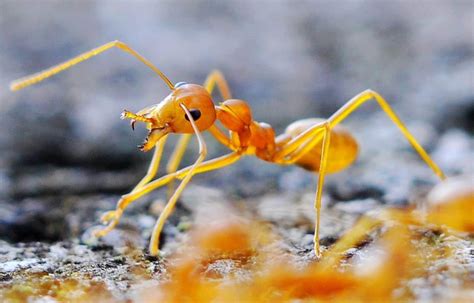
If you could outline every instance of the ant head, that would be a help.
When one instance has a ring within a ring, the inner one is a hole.
[[[183,82],[179,82],[175,86],[174,90],[157,106],[155,113],[157,119],[162,125],[165,125],[170,128],[170,132],[179,133],[194,133],[194,131],[188,117],[183,109],[180,105],[184,104],[189,111],[196,125],[200,131],[204,131],[214,124],[216,117],[216,111],[211,96],[204,87],[194,84],[188,84]]]
[[[158,104],[144,109],[135,114],[124,112],[122,118],[132,118],[132,129],[136,121],[145,122],[150,131],[144,143],[139,148],[143,151],[147,151],[151,149],[159,139],[170,133],[194,133],[193,127],[181,105],[184,105],[189,111],[198,129],[202,132],[212,126],[216,119],[216,111],[210,95],[205,88],[199,85],[180,82],[175,85],[171,93]]]

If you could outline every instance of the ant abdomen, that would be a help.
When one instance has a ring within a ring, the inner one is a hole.
[[[327,173],[336,173],[348,167],[356,160],[358,153],[358,143],[348,130],[344,126],[338,125],[331,130],[330,142],[328,156],[328,161],[326,167]],[[322,140],[307,153],[300,158],[296,163],[297,165],[314,172],[318,172],[320,168],[321,153],[322,147]],[[314,118],[299,120],[289,125],[285,130],[285,134],[293,138],[300,134],[309,128],[317,124],[325,121],[324,119]]]

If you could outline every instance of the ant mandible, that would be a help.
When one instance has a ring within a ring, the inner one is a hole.
[[[12,82],[10,88],[15,91],[34,84],[114,47],[129,53],[157,73],[172,92],[159,103],[141,110],[135,114],[125,110],[122,114],[122,119],[131,119],[132,129],[136,122],[144,122],[149,131],[148,135],[139,149],[144,152],[156,148],[147,173],[131,192],[122,196],[118,202],[115,210],[104,213],[101,218],[102,224],[107,224],[106,228],[96,231],[95,236],[102,237],[112,230],[118,223],[121,216],[129,204],[152,191],[177,179],[181,180],[159,217],[154,227],[149,246],[150,255],[159,254],[159,238],[165,222],[172,212],[181,193],[194,175],[214,170],[233,164],[245,155],[254,156],[266,161],[282,165],[294,164],[319,174],[315,199],[315,217],[314,248],[316,256],[320,257],[319,233],[322,191],[325,175],[345,169],[356,159],[358,148],[357,142],[348,131],[338,124],[368,100],[374,100],[398,128],[421,157],[440,179],[445,179],[444,174],[408,130],[381,95],[372,90],[365,90],[351,99],[328,119],[307,119],[299,120],[289,125],[284,133],[276,137],[271,125],[253,120],[251,109],[245,101],[232,98],[227,82],[219,71],[210,72],[203,86],[181,82],[174,85],[158,68],[122,41],[113,41],[43,71]],[[182,134],[167,165],[167,175],[152,181],[158,170],[163,150],[167,137],[171,132]],[[229,154],[206,161],[207,147],[200,132],[208,130],[219,142],[231,150]],[[196,135],[199,145],[199,156],[192,166],[177,170],[192,133]],[[224,101],[218,105],[214,105],[211,96],[216,84]],[[228,135],[215,125],[217,120],[228,130]]]

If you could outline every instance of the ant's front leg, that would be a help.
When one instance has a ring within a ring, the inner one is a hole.
[[[103,215],[103,219],[108,219],[107,223],[110,221],[109,225],[115,223],[108,231],[104,232],[100,230],[96,232],[98,237],[103,236],[108,232],[114,228],[124,210],[132,203],[141,197],[163,186],[176,179],[181,180],[186,176],[193,167],[193,164],[176,172],[168,174],[148,183],[137,189],[121,197],[117,204],[116,210],[108,212]],[[231,165],[239,160],[242,155],[240,151],[237,151],[202,163],[194,170],[194,174],[197,174],[219,169],[223,167]],[[108,225],[105,229],[109,229]]]
[[[203,85],[211,96],[216,87],[218,88],[221,95],[224,100],[230,99],[231,95],[228,83],[222,73],[218,70],[214,70],[207,76]],[[166,168],[168,174],[172,174],[176,172],[180,164],[188,145],[191,138],[192,134],[182,134],[175,149],[172,154]],[[230,142],[229,138],[225,135],[214,125],[208,131],[220,142],[229,148]],[[171,197],[174,191],[174,179],[168,183],[168,199]]]
[[[115,210],[105,212],[101,217],[100,220],[103,224],[107,224],[107,226],[102,229],[96,231],[94,234],[97,237],[103,237],[116,227],[119,222],[119,220],[128,204],[124,205],[121,201],[124,199],[120,199],[118,202]],[[130,193],[134,193],[148,183],[156,174],[158,170],[162,155],[167,136],[165,136],[155,145],[155,149],[151,163],[146,174]]]
[[[193,134],[182,134],[170,158],[166,167],[167,174],[172,174],[176,172],[180,164],[188,145],[191,138]],[[174,179],[168,183],[168,191],[167,195],[168,199],[169,199],[174,191]]]
[[[110,225],[119,220],[115,219],[120,212],[120,216],[125,208],[132,203],[141,197],[167,184],[175,179],[183,180],[188,176],[189,179],[185,183],[181,183],[182,188],[176,197],[177,198],[184,187],[192,176],[197,174],[219,169],[223,167],[231,165],[241,159],[242,153],[238,151],[216,158],[201,163],[197,161],[198,165],[195,164],[182,169],[174,173],[163,176],[155,180],[128,194],[121,197],[117,204],[117,208],[114,212],[116,217],[108,224]],[[167,215],[161,215],[160,218],[161,218],[159,227],[155,229],[155,234],[157,238],[161,231],[162,225],[169,214]],[[170,213],[174,205],[175,201],[170,204],[170,202],[166,205],[172,205],[168,207]],[[102,236],[102,229],[96,233],[96,236]],[[154,242],[153,247],[158,248],[158,242]],[[159,241],[156,237],[154,241]],[[111,231],[115,225],[110,228]],[[105,229],[109,229],[108,225]],[[177,190],[173,196],[176,195]],[[104,235],[108,232],[104,232]]]

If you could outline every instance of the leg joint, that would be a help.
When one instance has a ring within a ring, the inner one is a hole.
[[[119,40],[116,40],[112,41],[109,43],[115,46],[122,45],[126,45],[126,44]]]
[[[200,154],[202,158],[205,158],[207,156],[207,152],[208,153],[206,144],[203,144],[200,150]]]
[[[331,130],[333,126],[331,124],[329,120],[327,120],[323,123],[322,127],[323,126],[326,131],[330,131]]]
[[[381,100],[383,100],[382,96],[377,92],[376,91],[371,89],[369,89],[365,90],[362,94],[365,94],[370,96],[378,102]]]

